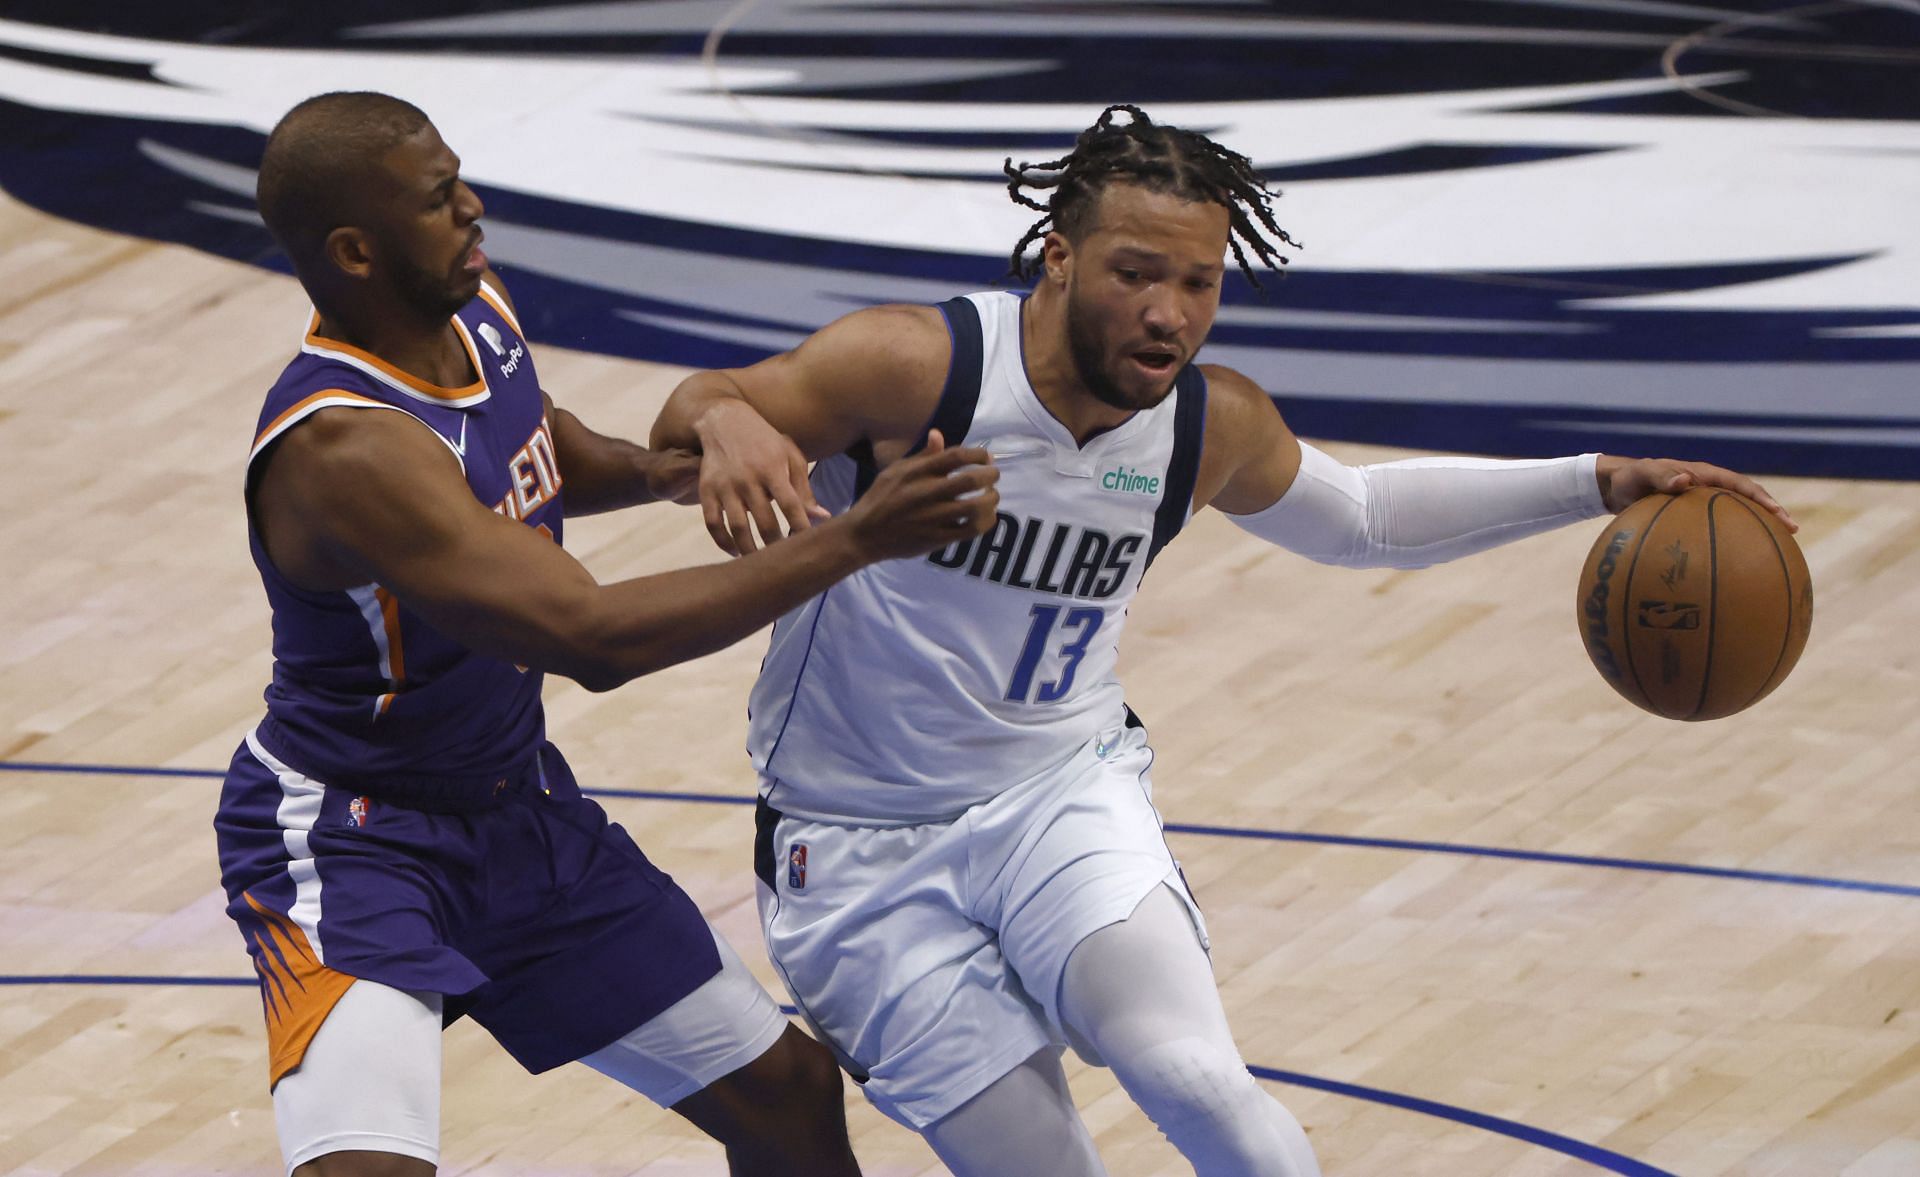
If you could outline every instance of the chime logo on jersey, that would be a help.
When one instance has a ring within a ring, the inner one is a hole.
[[[788,854],[788,886],[792,890],[804,889],[806,882],[808,850],[806,843],[794,843],[790,848]]]
[[[1124,466],[1106,472],[1101,476],[1100,485],[1104,490],[1135,494],[1156,495],[1160,493],[1162,480],[1160,473],[1149,474]]]

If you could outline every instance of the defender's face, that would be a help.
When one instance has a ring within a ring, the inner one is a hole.
[[[403,300],[429,317],[449,316],[477,296],[488,259],[478,247],[483,235],[477,221],[484,211],[483,203],[459,176],[460,161],[430,124],[392,149],[380,160],[389,195],[374,234],[380,252],[377,267]]]
[[[1100,195],[1094,225],[1076,246],[1056,237],[1065,255],[1068,340],[1081,381],[1102,402],[1127,410],[1151,408],[1170,395],[1176,376],[1202,347],[1217,313],[1230,225],[1228,209],[1215,203],[1190,201],[1130,184],[1109,184]]]

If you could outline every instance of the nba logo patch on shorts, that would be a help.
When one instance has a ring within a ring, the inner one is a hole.
[[[360,796],[352,799],[349,805],[349,812],[348,821],[356,827],[364,827],[367,821],[371,798],[364,796]]]
[[[803,889],[806,882],[807,860],[808,850],[805,843],[795,843],[789,848],[788,859],[788,880],[789,888],[794,890]]]

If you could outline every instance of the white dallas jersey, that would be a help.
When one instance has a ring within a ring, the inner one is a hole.
[[[1205,413],[1205,380],[1189,365],[1165,402],[1080,445],[1039,400],[1026,376],[1020,341],[1020,295],[991,291],[940,304],[955,342],[948,378],[932,422],[950,442],[985,447],[1000,468],[998,517],[991,532],[926,556],[868,566],[780,619],[751,697],[749,747],[770,807],[812,819],[897,824],[944,820],[1061,764],[1097,735],[1131,721],[1115,671],[1118,643],[1130,603],[1150,560],[1188,519]],[[866,447],[817,462],[811,483],[818,501],[837,514],[862,493],[876,472]]]

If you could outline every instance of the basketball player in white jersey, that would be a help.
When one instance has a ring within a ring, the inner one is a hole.
[[[1265,392],[1231,369],[1192,363],[1216,315],[1226,253],[1278,259],[1269,192],[1243,156],[1118,106],[1107,110],[1062,161],[1008,169],[1015,198],[1047,213],[1014,250],[1016,271],[1038,273],[1031,295],[982,293],[937,306],[857,310],[785,354],[741,370],[694,374],[676,390],[654,429],[653,444],[702,450],[701,495],[715,540],[738,553],[849,507],[876,473],[938,432],[989,450],[1001,472],[997,526],[922,559],[871,566],[780,620],[751,701],[750,749],[762,782],[756,864],[768,950],[798,1006],[879,1108],[922,1134],[959,1177],[1089,1177],[1105,1171],[1069,1096],[1059,1058],[1065,1043],[1106,1066],[1200,1174],[1311,1177],[1319,1168],[1299,1123],[1253,1082],[1233,1043],[1210,970],[1204,924],[1164,841],[1147,780],[1152,753],[1114,675],[1118,638],[1143,572],[1194,510],[1213,505],[1255,536],[1323,562],[1356,566],[1431,564],[1697,484],[1727,487],[1781,510],[1751,479],[1705,464],[1588,455],[1551,461],[1413,460],[1353,469],[1295,439]],[[1047,206],[1022,195],[1022,187],[1052,189]]]

